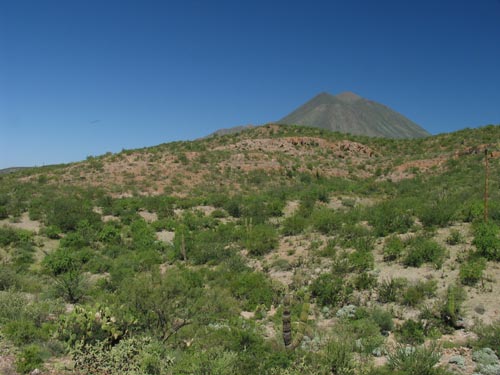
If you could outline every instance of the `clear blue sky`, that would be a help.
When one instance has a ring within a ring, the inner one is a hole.
[[[158,144],[168,141],[201,137],[217,129],[246,124],[260,124],[279,119],[319,92],[353,91],[362,96],[385,104],[415,121],[433,134],[500,122],[500,0],[418,0],[267,1],[71,0],[0,0],[0,167],[48,164],[81,160],[87,156]]]

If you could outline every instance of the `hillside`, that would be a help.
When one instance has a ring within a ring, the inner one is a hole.
[[[29,373],[37,367],[44,374],[216,374],[331,375],[490,374],[500,367],[500,326],[498,304],[500,289],[500,126],[490,126],[416,139],[390,139],[348,135],[323,129],[271,124],[238,133],[90,157],[78,163],[27,169],[0,176],[0,374]],[[485,149],[489,168],[487,222],[484,217]]]
[[[12,167],[8,168],[0,169],[0,175],[5,174],[16,172],[28,168],[26,167]]]
[[[397,138],[418,138],[430,135],[427,131],[402,115],[383,105],[373,101],[365,99],[351,92],[345,92],[336,96],[326,93],[321,93],[277,122],[282,124],[311,126],[346,133],[376,137]]]
[[[41,167],[15,176],[24,182],[43,180],[48,185],[67,185],[103,189],[115,197],[168,194],[184,196],[200,190],[204,192],[260,190],[279,185],[294,185],[298,179],[308,175],[329,178],[335,177],[397,181],[424,174],[435,175],[445,171],[449,161],[474,149],[478,144],[495,143],[494,137],[477,132],[484,139],[470,140],[467,131],[410,141],[350,136],[320,129],[269,124],[240,133],[225,136],[194,141],[176,142],[142,149],[126,150],[116,154],[108,154],[97,157],[88,157],[86,161],[60,166]]]
[[[247,130],[251,129],[255,127],[254,125],[244,125],[242,126],[238,126],[227,128],[225,128],[217,130],[209,135],[207,136],[209,137],[218,136],[231,135],[229,134],[239,133],[245,130]]]

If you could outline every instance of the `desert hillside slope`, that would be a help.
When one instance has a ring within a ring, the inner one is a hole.
[[[232,134],[89,157],[82,162],[26,169],[0,175],[0,374],[43,374],[122,375],[153,374],[402,375],[496,374],[500,368],[500,311],[500,125],[414,139],[392,139],[350,135],[316,128],[270,124]]]

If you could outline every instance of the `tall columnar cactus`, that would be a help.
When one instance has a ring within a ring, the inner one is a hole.
[[[460,319],[460,312],[461,304],[463,300],[462,291],[459,287],[455,286],[449,286],[447,291],[446,300],[441,313],[442,318],[447,325],[457,328],[459,325],[458,323]]]
[[[291,301],[291,296],[287,293],[284,298],[283,305],[283,313],[282,317],[283,325],[283,339],[286,350],[293,350],[299,346],[303,339],[307,326],[308,317],[309,313],[309,299],[307,295],[305,299],[302,308],[298,324],[297,334],[294,340],[292,334],[292,327],[290,307]]]
[[[284,298],[283,305],[283,313],[282,317],[283,325],[282,332],[283,330],[283,338],[284,344],[286,349],[291,349],[292,341],[291,318],[290,305],[291,299],[290,294],[287,293]]]

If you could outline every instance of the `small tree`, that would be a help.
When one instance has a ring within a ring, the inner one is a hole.
[[[77,303],[85,296],[86,282],[81,270],[81,261],[76,257],[72,251],[64,248],[59,248],[59,249],[45,257],[43,264],[46,272],[54,279],[56,286],[56,293],[62,297],[68,302],[73,303]]]
[[[196,274],[184,269],[171,269],[163,275],[157,273],[140,275],[122,288],[125,292],[122,296],[124,302],[143,325],[161,340],[166,341],[183,327],[192,323],[195,316],[200,309],[198,302],[202,293],[202,281]]]

